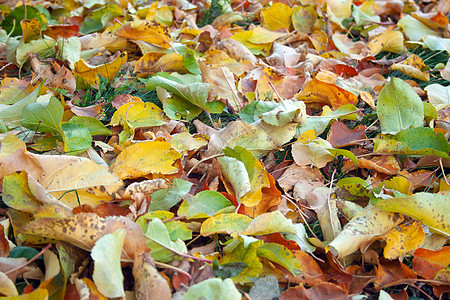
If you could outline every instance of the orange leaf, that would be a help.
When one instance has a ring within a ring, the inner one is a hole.
[[[358,99],[354,94],[335,85],[323,82],[315,78],[308,82],[307,82],[299,96],[297,96],[298,99],[303,101],[307,104],[314,108],[319,107],[319,108],[325,105],[331,106],[334,110],[345,104],[350,104],[357,105]]]
[[[450,263],[450,246],[447,246],[437,251],[430,250],[422,248],[417,249],[414,253],[413,264],[413,270],[419,275],[429,280],[433,280],[438,272],[443,269],[447,267]]]
[[[117,36],[134,40],[143,41],[148,43],[162,48],[167,49],[171,47],[171,42],[170,31],[168,27],[162,25],[155,21],[144,21],[146,22],[134,23],[128,23],[118,30],[116,33]]]

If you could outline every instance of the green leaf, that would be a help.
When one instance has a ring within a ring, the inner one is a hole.
[[[283,246],[279,244],[273,243],[265,243],[257,249],[257,255],[265,258],[282,266],[291,272],[295,277],[301,273],[301,266],[299,260],[294,256],[290,250]]]
[[[74,116],[68,123],[80,125],[82,125],[87,128],[92,136],[101,135],[111,135],[111,131],[96,118],[95,117],[79,116]]]
[[[249,282],[251,278],[256,277],[263,271],[263,266],[260,260],[257,255],[258,248],[264,243],[260,240],[254,239],[255,240],[247,244],[240,236],[238,239],[231,240],[223,249],[223,256],[219,261],[220,265],[233,263],[240,262],[244,263],[248,266],[244,270],[235,276],[231,278],[234,282],[238,283],[243,282]]]
[[[356,113],[348,115],[348,114],[357,110],[357,108],[352,104],[346,104],[341,106],[334,111],[333,111],[327,106],[323,107],[323,112],[321,116],[306,116],[306,123],[302,126],[297,127],[297,131],[296,136],[299,136],[305,132],[311,129],[315,131],[315,135],[318,136],[324,132],[330,121],[340,118],[354,120],[358,120],[358,114]]]
[[[413,128],[402,131],[395,136],[395,139],[379,138],[374,140],[374,152],[381,153],[415,155],[433,155],[448,159],[450,157],[446,154],[450,151],[450,145],[443,134],[437,133],[432,129],[427,127],[421,128]]]
[[[94,10],[89,13],[84,19],[81,25],[80,29],[80,33],[87,34],[95,32],[100,30],[105,27],[108,22],[115,17],[122,15],[122,10],[120,6],[112,4]]]
[[[393,77],[381,90],[377,104],[377,112],[380,122],[382,134],[395,134],[401,131],[412,127],[414,128],[423,126],[424,112],[424,108],[420,98],[411,86],[401,79]]]
[[[201,72],[198,61],[197,62],[196,52],[195,52],[191,49],[187,49],[185,53],[183,55],[183,61],[185,66],[187,70],[193,74],[197,75],[201,75]]]
[[[42,88],[42,84],[37,87],[28,95],[19,101],[11,105],[0,105],[0,122],[6,125],[10,130],[20,125],[20,121],[23,109],[27,104],[32,103],[36,101],[39,95]]]
[[[292,222],[292,220],[288,219],[279,211],[274,211],[272,212],[264,213],[258,216],[248,225],[247,229],[242,232],[242,234],[247,235],[262,235],[274,233],[287,233],[296,234],[297,231]]]
[[[63,61],[67,61],[68,62],[71,69],[74,70],[76,62],[77,63],[80,59],[81,61],[81,42],[79,38],[77,37],[69,37],[71,38],[59,39],[57,40],[57,44],[59,49],[57,55],[57,57]]]
[[[188,181],[176,178],[173,181],[173,187],[156,191],[151,194],[151,202],[149,207],[149,211],[164,210],[168,210],[182,200],[182,199],[189,191],[192,185],[192,183]]]
[[[258,117],[264,113],[269,112],[277,107],[277,103],[273,102],[256,100],[247,105],[239,112],[239,116],[240,116],[242,120],[248,123],[252,123],[258,120],[259,119]]]
[[[415,151],[428,148],[446,153],[450,151],[450,145],[445,137],[442,133],[436,133],[432,128],[426,127],[419,128],[414,128],[402,131],[397,134],[395,138],[398,141],[406,143],[411,150]]]
[[[49,101],[46,105],[39,103],[30,103],[25,106],[23,110],[21,119],[21,123],[24,127],[41,132],[46,132],[59,133],[62,131],[61,122],[63,117],[64,109],[60,101],[55,97],[51,97]]]
[[[188,101],[183,98],[176,95],[171,95],[164,89],[158,86],[157,85],[156,89],[159,100],[162,102],[164,111],[169,118],[173,120],[179,120],[183,118],[187,120],[191,120],[200,115],[203,109],[195,105]]]
[[[169,234],[170,240],[176,242],[178,239],[183,240],[188,240],[192,238],[192,230],[187,228],[186,223],[179,221],[169,221],[164,223]],[[148,228],[148,224],[154,219],[157,218],[163,221],[168,220],[174,217],[174,213],[165,210],[156,211],[150,212],[142,216],[137,219],[136,223],[142,228],[143,232],[146,232]]]
[[[172,78],[168,78],[158,75],[148,79],[146,83],[146,88],[149,90],[154,90],[158,86],[162,87],[169,92],[182,98],[210,113],[221,113],[225,106],[221,101],[218,107],[216,107],[212,104],[207,102],[210,85],[206,83],[200,82],[185,83],[181,83],[172,76]]]
[[[148,225],[145,235],[147,239],[147,245],[151,250],[152,248],[151,255],[155,260],[165,263],[169,262],[173,260],[175,256],[174,252],[169,249],[173,249],[181,253],[188,253],[185,244],[180,240],[175,241],[177,242],[172,242],[167,229],[163,222],[158,218],[154,218]]]
[[[375,206],[389,212],[396,212],[401,213],[421,222],[435,231],[449,238],[450,238],[450,206],[449,204],[450,194],[445,194],[417,193],[410,196],[402,197],[398,197],[387,199],[382,199],[378,198],[372,200]]]
[[[224,196],[218,192],[206,190],[196,194],[194,197],[184,200],[180,207],[178,211],[178,216],[187,216],[188,219],[201,218],[205,218],[216,215],[216,214],[233,212],[235,210],[235,206]]]
[[[91,256],[94,261],[93,281],[102,295],[111,298],[124,297],[125,295],[123,282],[124,278],[121,266],[121,257],[123,245],[126,233],[125,229],[119,229],[113,233],[105,235],[99,239],[97,241],[91,251]]]
[[[201,227],[201,231],[200,231],[203,236],[206,236],[218,233],[225,233],[229,234],[235,232],[239,233],[246,229],[252,220],[251,218],[245,215],[231,213],[233,214],[222,214],[209,218],[203,222]]]
[[[91,147],[92,141],[92,137],[88,128],[81,124],[76,124],[69,121],[69,122],[62,124],[62,135],[64,143],[64,150],[66,154],[72,155],[76,155],[80,153],[85,151]]]
[[[24,246],[18,246],[11,249],[11,250],[8,256],[8,258],[18,258],[23,257],[29,260],[36,256],[39,252],[39,251],[33,248],[28,247]],[[38,259],[43,259],[42,256],[39,256]]]
[[[183,295],[182,300],[196,300],[203,299],[226,300],[241,300],[241,295],[235,286],[231,279],[227,279],[223,280],[218,278],[211,278],[200,282],[190,287],[188,291]]]
[[[248,266],[246,263],[240,262],[227,263],[220,265],[219,265],[217,260],[214,260],[213,265],[213,270],[214,274],[216,277],[224,279],[234,277],[238,275]]]

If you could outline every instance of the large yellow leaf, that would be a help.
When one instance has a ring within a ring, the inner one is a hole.
[[[124,52],[111,62],[101,65],[97,66],[93,66],[88,64],[82,60],[78,61],[75,65],[75,75],[83,78],[87,84],[91,85],[95,87],[100,84],[100,76],[105,78],[110,82],[116,75],[116,74],[120,69],[127,61],[127,54],[128,53]]]
[[[159,107],[154,104],[150,102],[145,103],[141,102],[129,102],[119,107],[111,119],[110,125],[116,126],[117,125],[124,125],[126,121],[135,128],[144,127],[157,126],[162,125],[166,123],[163,119],[164,117],[164,113]]]
[[[128,23],[117,31],[116,34],[117,36],[134,40],[143,41],[156,46],[166,49],[170,48],[171,42],[170,31],[168,27],[162,25],[155,21],[146,21],[142,22]]]
[[[135,144],[126,148],[123,152],[121,152],[111,166],[112,171],[118,175],[122,179],[145,177],[151,174],[174,174],[178,172],[178,168],[175,164],[176,161],[181,158],[181,154],[175,150],[172,149],[171,144],[162,138],[160,138],[153,141],[147,141]]]
[[[391,260],[397,259],[399,257],[411,253],[422,245],[425,237],[425,236],[421,223],[416,221],[411,224],[402,224],[397,228],[392,229],[384,238],[386,242],[386,245],[384,249],[384,257]]]
[[[266,9],[262,11],[261,15],[262,15],[264,21],[263,23],[265,28],[269,30],[273,30],[284,29],[282,28],[289,30],[291,23],[292,8],[284,4],[279,2],[275,2]]]

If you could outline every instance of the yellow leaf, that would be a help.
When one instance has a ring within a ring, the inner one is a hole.
[[[140,22],[128,23],[117,31],[116,34],[117,36],[127,38],[133,40],[143,41],[153,45],[161,48],[166,49],[170,48],[171,44],[171,40],[170,31],[168,27],[162,25],[155,21],[146,21],[144,22]]]
[[[128,53],[124,52],[111,62],[106,64],[95,66],[89,65],[82,60],[78,61],[75,65],[75,75],[83,78],[87,84],[91,85],[95,87],[100,84],[100,80],[99,76],[105,77],[110,82],[116,75],[116,74],[120,69],[127,61],[127,54]]]
[[[262,11],[261,15],[262,15],[264,27],[269,30],[274,31],[280,29],[285,29],[289,30],[291,23],[292,8],[291,8],[285,4],[279,2],[275,2],[266,9]]]
[[[23,43],[27,43],[33,40],[35,40],[41,38],[41,25],[38,19],[34,18],[35,19],[28,20],[24,20],[20,21],[20,25],[22,28],[23,35],[22,36],[22,41]]]
[[[400,31],[386,31],[376,36],[370,40],[367,46],[371,55],[375,55],[383,51],[391,52],[396,53],[401,53],[405,52],[404,40],[403,35]]]
[[[426,70],[427,67],[423,61],[420,57],[414,54],[411,55],[411,56],[401,63],[399,64],[394,64],[389,68],[392,70],[396,70],[406,75],[425,81],[429,81],[430,77],[429,73],[421,70]]]
[[[402,176],[396,176],[392,178],[391,179],[384,182],[385,188],[389,189],[393,189],[407,195],[411,195],[410,188],[411,190],[411,182],[406,178]]]
[[[157,139],[157,140],[138,143],[128,147],[122,152],[118,156],[111,166],[111,170],[115,173],[122,179],[145,177],[153,173],[168,174],[174,174],[179,171],[176,165],[176,161],[181,158],[181,154],[175,150],[172,149],[171,144],[162,138]]]
[[[142,103],[144,102],[129,102],[119,107],[117,111],[114,114],[109,125],[115,126],[120,125],[124,125],[126,121],[135,128],[144,127],[157,126],[162,125],[166,123],[163,119],[164,117],[164,113],[159,107],[154,104],[150,102]]]
[[[202,236],[207,236],[218,233],[225,233],[229,234],[234,232],[239,233],[245,230],[253,219],[248,216],[239,214],[232,213],[234,214],[222,214],[206,219],[202,224],[200,232]]]
[[[384,237],[386,244],[384,251],[384,257],[391,260],[397,259],[398,257],[403,256],[419,248],[422,244],[425,238],[425,234],[423,230],[420,222],[415,221],[411,224],[402,224],[388,232]]]

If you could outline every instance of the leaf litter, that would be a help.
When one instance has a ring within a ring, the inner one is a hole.
[[[409,297],[444,298],[450,293],[449,265],[450,207],[450,130],[448,1],[337,1],[329,0],[283,1],[222,0],[202,1],[120,1],[5,1],[0,7],[0,188],[0,296],[10,299],[77,299],[82,298],[173,299],[327,299],[368,298],[405,299]]]

